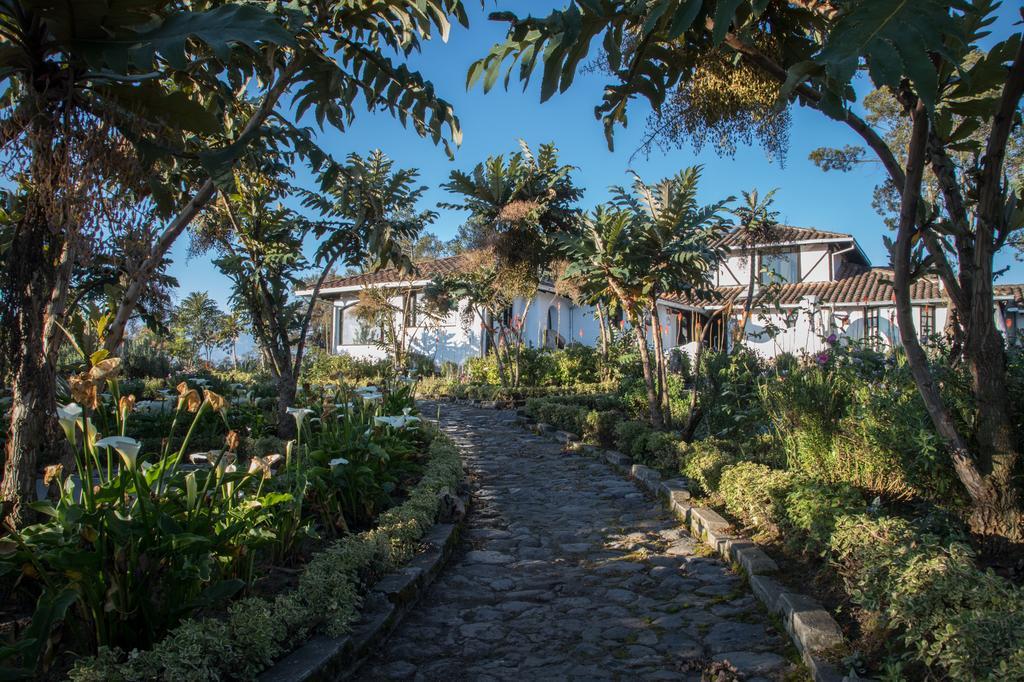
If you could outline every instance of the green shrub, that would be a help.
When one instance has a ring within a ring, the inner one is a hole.
[[[631,457],[636,453],[643,451],[646,436],[650,429],[646,423],[637,421],[620,421],[615,427],[615,433],[614,440],[615,446],[618,450]]]
[[[635,458],[641,463],[656,468],[666,470],[678,470],[679,466],[678,449],[679,438],[675,435],[667,432],[650,430],[641,440],[642,446],[636,448]]]
[[[497,361],[495,356],[492,352],[484,357],[472,357],[467,359],[463,366],[463,372],[470,383],[477,384],[488,384],[497,385],[501,383],[501,376],[498,370]]]
[[[303,359],[302,380],[313,384],[335,383],[341,381],[352,383],[373,383],[388,372],[390,364],[389,360],[365,360],[346,355],[333,355],[321,349],[312,349]]]
[[[718,492],[722,472],[725,467],[735,463],[735,458],[723,450],[720,443],[714,439],[692,442],[687,449],[681,469],[682,474],[696,484],[700,490],[709,495]]]
[[[548,402],[546,405],[546,414],[543,420],[559,429],[577,434],[581,433],[582,427],[582,421],[586,412],[585,409],[572,405],[561,404]]]
[[[854,414],[844,424],[844,431],[850,435],[859,465],[875,480],[883,481],[884,485],[864,485],[868,490],[893,493],[897,484],[911,490],[915,494],[935,501],[948,500],[950,496],[959,494],[962,489],[948,460],[945,450],[911,378],[894,370],[888,380],[859,387],[854,394]]]
[[[123,377],[134,379],[165,378],[172,373],[172,358],[165,352],[159,348],[159,344],[146,342],[146,337],[140,341],[133,339],[125,343],[121,355]]]
[[[827,547],[835,527],[837,519],[843,516],[863,512],[866,506],[862,495],[849,484],[843,483],[830,485],[801,476],[792,486],[785,498],[785,508],[786,520],[791,527],[799,530],[808,548],[817,551]]]
[[[779,532],[785,512],[782,502],[794,483],[795,475],[790,472],[771,468],[762,464],[751,462],[742,462],[725,467],[721,473],[718,491],[727,511],[747,525],[764,533],[773,535]]]
[[[592,383],[599,380],[599,353],[597,349],[580,343],[571,343],[564,348],[550,353],[551,363],[550,375],[538,383],[551,385],[570,386],[579,384]]]
[[[924,532],[902,519],[873,517],[861,514],[841,517],[829,542],[834,560],[854,602],[883,616],[883,623],[900,634],[911,662],[929,670],[929,678],[960,680],[1024,680],[1024,590],[993,574],[976,568],[974,552],[964,542]]]
[[[603,447],[613,447],[615,443],[615,429],[622,417],[618,411],[612,410],[603,410],[591,409],[584,414],[581,436],[585,441],[594,443]]]

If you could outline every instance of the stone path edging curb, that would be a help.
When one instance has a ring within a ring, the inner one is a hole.
[[[838,652],[847,651],[849,647],[837,623],[824,607],[810,596],[791,591],[770,576],[778,571],[777,563],[755,543],[748,539],[732,536],[729,532],[731,524],[712,509],[694,506],[685,481],[680,479],[664,480],[656,469],[635,463],[623,453],[581,443],[577,436],[521,415],[511,421],[527,429],[561,443],[578,445],[581,453],[604,461],[615,470],[632,479],[654,496],[662,500],[692,534],[710,547],[726,561],[738,564],[744,571],[754,594],[772,614],[780,618],[793,643],[816,682],[842,682],[853,679],[845,675],[840,667],[828,661]]]
[[[437,523],[421,538],[426,548],[403,567],[386,575],[373,585],[364,599],[359,620],[355,623],[351,632],[341,637],[315,636],[259,676],[259,682],[305,682],[315,680],[338,680],[351,678],[371,652],[384,642],[405,616],[416,604],[433,582],[455,550],[466,517],[465,513],[457,523]],[[461,496],[462,500],[468,513],[469,497]]]

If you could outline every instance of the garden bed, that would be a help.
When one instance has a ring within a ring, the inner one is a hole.
[[[340,540],[314,556],[305,567],[297,588],[272,598],[250,597],[231,604],[226,616],[184,621],[151,650],[133,653],[125,662],[117,652],[105,650],[95,657],[77,662],[69,678],[80,681],[154,679],[181,680],[251,679],[314,634],[320,632],[337,637],[349,632],[360,617],[360,609],[374,581],[405,564],[416,555],[437,518],[440,493],[455,490],[463,475],[458,451],[447,438],[438,434],[430,445],[430,457],[422,477],[403,504],[382,513],[375,528]]]

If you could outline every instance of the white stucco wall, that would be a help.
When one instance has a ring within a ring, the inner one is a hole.
[[[480,318],[475,314],[469,327],[463,325],[462,314],[466,307],[465,300],[459,304],[459,312],[453,312],[441,321],[424,323],[413,334],[409,342],[409,348],[414,351],[434,358],[436,364],[447,362],[463,363],[467,358],[481,355],[482,325]],[[339,337],[339,318],[342,310],[355,304],[359,296],[354,293],[334,300],[333,321],[331,332],[332,352],[365,359],[381,359],[387,357],[387,350],[375,344],[344,343],[343,338]],[[393,297],[391,303],[401,306],[401,297]],[[401,315],[396,312],[396,318]]]
[[[821,282],[830,280],[830,258],[828,246],[823,244],[801,245],[799,258],[800,266],[800,276],[802,282]]]
[[[600,342],[600,324],[596,308],[589,306],[577,306],[567,299],[556,295],[550,292],[540,291],[535,297],[527,312],[523,333],[524,343],[531,347],[540,347],[545,337],[544,331],[550,327],[556,331],[566,344],[579,343],[594,346]],[[516,302],[515,314],[521,316],[525,304],[521,299]]]
[[[890,347],[902,345],[894,305],[848,306],[814,306],[808,302],[798,307],[784,308],[785,317],[773,311],[753,314],[746,328],[747,344],[763,356],[771,358],[785,352],[799,355],[804,352],[812,354],[825,349],[822,338],[834,333],[841,339],[861,340],[865,338],[867,326],[866,316],[868,310],[878,311],[878,336],[881,344]],[[934,332],[941,334],[946,322],[947,311],[943,303],[933,303],[935,321]],[[920,331],[923,305],[914,305],[913,312],[915,328]],[[771,324],[784,329],[772,339],[765,331]]]
[[[774,310],[755,312],[745,326],[746,344],[762,356],[772,358],[787,352],[796,355],[818,353],[827,347],[823,339],[833,332],[841,339],[862,340],[866,336],[866,310],[878,310],[880,343],[890,347],[901,344],[893,305],[850,306],[821,304],[805,299],[800,305],[783,308],[782,316]],[[600,324],[596,309],[591,306],[579,306],[548,291],[539,291],[527,310],[523,299],[518,299],[513,306],[513,314],[518,322],[526,311],[523,333],[525,345],[540,348],[550,321],[565,343],[581,343],[596,347],[600,342]],[[482,351],[483,323],[476,315],[467,329],[459,313],[451,313],[445,320],[419,329],[410,344],[411,349],[433,358],[436,363],[451,362],[462,365],[468,358],[480,356]],[[334,323],[331,336],[333,353],[372,359],[386,358],[386,350],[372,344],[344,344],[337,337],[339,311],[355,303],[357,295],[353,294],[334,300]],[[666,351],[677,346],[677,327],[687,322],[680,307],[658,304],[663,330],[663,341]],[[1018,330],[1024,325],[1024,309],[1012,308],[995,314],[997,327],[1006,334],[1015,325]],[[935,317],[934,331],[941,334],[946,323],[947,310],[942,302],[930,302]],[[922,305],[914,305],[915,328],[920,329]],[[1024,333],[1017,335],[1010,333],[1009,337],[1017,343],[1024,343]],[[811,269],[814,276],[826,264],[822,262]],[[771,326],[777,327],[774,336],[767,332]],[[731,327],[738,323],[738,316],[729,321]],[[465,310],[467,303],[462,301],[459,310]]]

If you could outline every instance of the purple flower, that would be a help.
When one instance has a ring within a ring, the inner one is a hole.
[[[826,342],[831,345],[835,345],[837,341],[837,336],[834,332],[827,337]]]
[[[816,358],[818,363],[822,365],[826,364],[830,358],[830,354],[827,352],[822,352],[817,354]]]

